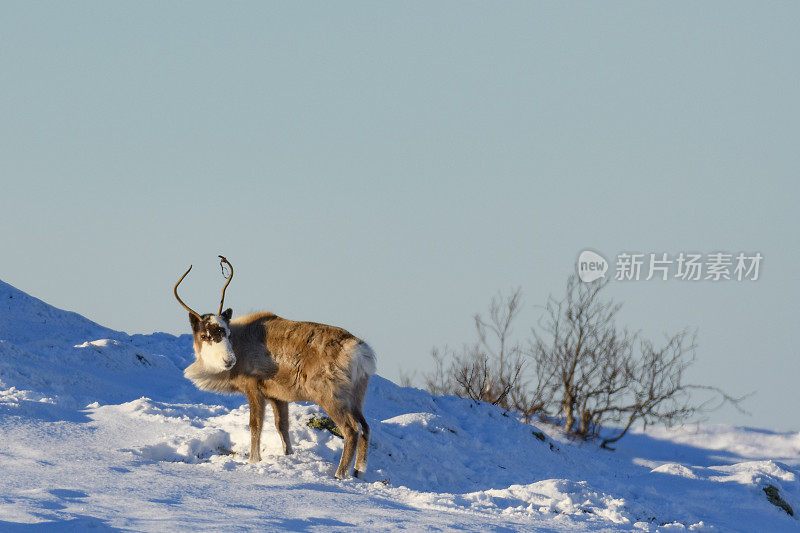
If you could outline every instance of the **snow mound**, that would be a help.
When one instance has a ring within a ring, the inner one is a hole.
[[[677,463],[666,463],[651,470],[654,473],[662,473],[692,479],[697,479],[697,476],[692,469]]]
[[[176,437],[167,442],[144,446],[136,453],[146,460],[157,461],[165,461],[195,463],[207,459],[216,454],[229,454],[231,447],[230,435],[226,432],[221,430],[212,430],[200,435],[192,437]]]
[[[76,313],[59,309],[25,293],[0,280],[0,338],[17,345],[33,344],[41,347],[50,344],[78,343],[88,338],[113,337],[121,334],[100,325]]]
[[[183,378],[182,370],[192,359],[190,338],[165,334],[129,335],[104,328],[74,313],[58,310],[0,281],[0,469],[0,529],[22,528],[22,524],[52,524],[53,528],[116,528],[141,531],[247,529],[290,530],[390,529],[608,531],[797,531],[800,506],[800,434],[720,426],[635,432],[618,443],[617,452],[602,450],[592,443],[569,442],[554,427],[525,425],[497,406],[400,387],[378,375],[371,378],[364,411],[372,430],[367,479],[340,481],[332,477],[344,444],[339,436],[307,426],[309,419],[326,415],[317,405],[301,403],[290,405],[290,436],[296,453],[284,457],[271,410],[267,408],[260,463],[250,464],[249,411],[242,397],[201,393]],[[767,500],[767,492],[778,495],[796,517]]]

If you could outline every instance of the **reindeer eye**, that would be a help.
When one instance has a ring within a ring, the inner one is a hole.
[[[201,334],[201,339],[205,340],[209,337],[205,334]]]

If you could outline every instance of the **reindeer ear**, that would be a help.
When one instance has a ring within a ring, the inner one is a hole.
[[[197,330],[200,324],[201,320],[194,315],[193,313],[189,313],[190,322],[192,327],[193,331]]]
[[[231,310],[233,309],[229,308],[222,312],[221,316],[224,318],[228,321],[230,321],[232,316],[233,311]]]

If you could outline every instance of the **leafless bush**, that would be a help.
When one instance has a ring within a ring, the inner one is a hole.
[[[477,313],[473,318],[478,341],[456,350],[446,347],[442,349],[434,348],[431,353],[434,365],[430,372],[422,374],[422,387],[435,394],[449,394],[498,405],[506,409],[518,409],[517,403],[523,396],[520,391],[522,371],[524,366],[524,355],[519,344],[511,343],[511,327],[520,310],[521,300],[521,290],[517,289],[506,296],[499,294],[492,299],[487,319]],[[400,383],[410,386],[415,376],[403,375]]]
[[[600,298],[600,293],[609,283],[603,280],[581,284],[574,275],[568,279],[565,297],[560,300],[550,297],[545,307],[545,315],[539,329],[534,331],[529,353],[535,367],[541,369],[540,375],[550,401],[543,406],[542,414],[562,417],[566,433],[581,438],[601,437],[601,446],[605,447],[621,438],[637,423],[644,425],[660,423],[670,426],[681,423],[727,402],[739,409],[742,398],[735,398],[715,387],[686,383],[686,370],[695,362],[696,332],[684,330],[670,336],[660,345],[615,324],[621,305]],[[706,401],[695,401],[692,393],[698,391],[710,393]]]
[[[422,385],[433,394],[450,394],[494,404],[518,413],[527,422],[538,416],[561,419],[567,434],[581,439],[600,438],[603,447],[620,440],[633,425],[661,423],[669,426],[681,423],[728,402],[740,410],[741,398],[735,398],[716,387],[686,383],[686,371],[695,361],[696,333],[687,329],[666,337],[664,344],[657,344],[615,323],[621,305],[599,297],[608,282],[581,283],[572,275],[568,280],[564,299],[548,298],[539,328],[533,328],[526,348],[511,340],[512,326],[521,308],[521,291],[517,289],[506,296],[499,294],[491,301],[487,318],[475,314],[476,342],[457,351],[448,348],[432,350],[433,370],[422,374]],[[706,401],[694,399],[697,392],[706,394]],[[411,385],[411,376],[403,376],[404,385]]]

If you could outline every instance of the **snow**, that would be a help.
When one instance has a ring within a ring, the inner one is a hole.
[[[193,359],[189,335],[129,335],[102,327],[74,313],[60,311],[0,281],[0,481],[0,530],[24,529],[31,524],[60,531],[85,529],[150,531],[227,530],[410,530],[686,531],[798,531],[799,521],[767,501],[763,489],[771,484],[791,507],[800,512],[800,433],[706,424],[674,430],[651,428],[625,436],[614,453],[591,444],[571,442],[547,424],[525,425],[497,407],[452,397],[437,397],[416,389],[403,388],[377,375],[371,380],[364,411],[372,431],[367,479],[338,481],[332,477],[342,449],[342,439],[307,426],[308,419],[325,413],[314,404],[292,404],[290,412],[293,455],[285,456],[268,409],[260,464],[249,464],[248,410],[242,396],[222,396],[197,390],[181,373]]]

